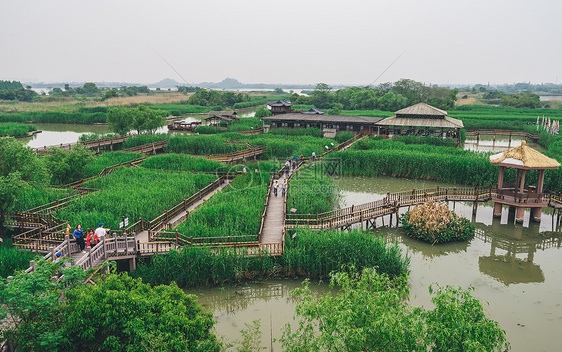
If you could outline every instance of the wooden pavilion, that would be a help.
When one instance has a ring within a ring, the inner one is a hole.
[[[207,126],[219,126],[221,122],[225,122],[223,123],[230,124],[233,120],[237,120],[240,119],[235,111],[212,111],[209,113],[209,117],[203,118],[203,120]]]
[[[267,104],[269,105],[271,109],[270,110],[273,116],[281,114],[291,113],[295,112],[292,108],[293,104],[287,101],[283,100],[278,100],[278,101],[271,103]]]
[[[525,208],[531,208],[532,217],[535,221],[539,221],[541,217],[542,208],[548,206],[548,202],[544,198],[543,188],[545,171],[547,169],[557,169],[561,166],[556,160],[548,157],[530,147],[527,146],[525,141],[521,141],[521,146],[509,149],[497,154],[490,156],[490,163],[499,166],[499,170],[496,197],[494,197],[494,216],[501,216],[502,204],[516,207],[515,222],[522,222],[524,218],[524,212]],[[505,168],[515,168],[517,171],[515,183],[503,183]],[[538,174],[536,186],[526,186],[525,181],[526,173],[531,170],[537,170]]]
[[[464,127],[462,121],[447,116],[447,112],[424,103],[419,103],[395,112],[395,116],[389,117],[382,120],[377,123],[378,131],[378,135],[408,135],[425,136],[450,137],[458,140],[460,133],[460,129]]]

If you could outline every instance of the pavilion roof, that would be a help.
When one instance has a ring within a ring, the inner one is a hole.
[[[428,116],[447,116],[447,111],[442,110],[422,102],[419,103],[400,110],[395,113],[398,116],[405,115]]]
[[[278,101],[271,103],[267,104],[270,105],[272,107],[289,107],[293,105],[293,104],[284,100],[278,100]]]
[[[516,168],[539,169],[555,169],[559,168],[561,164],[554,159],[550,158],[530,147],[526,145],[526,141],[522,141],[520,146],[509,149],[489,157],[491,164]]]
[[[384,119],[378,122],[377,125],[386,126],[414,127],[444,128],[446,129],[451,128],[464,128],[463,121],[446,116],[443,118],[414,118],[393,116]]]

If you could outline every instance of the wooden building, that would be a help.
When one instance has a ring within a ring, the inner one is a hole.
[[[267,105],[269,105],[271,109],[270,110],[273,116],[281,114],[292,113],[296,112],[292,109],[293,104],[284,100],[279,100],[275,102]]]
[[[395,135],[409,135],[424,136],[449,137],[458,139],[460,134],[460,129],[464,127],[462,121],[447,116],[447,112],[424,103],[419,103],[396,112],[394,116],[386,118],[377,123],[377,130],[379,134],[392,136]]]
[[[382,119],[378,117],[352,116],[342,115],[328,115],[317,113],[287,113],[263,118],[262,119],[269,128],[319,128],[323,130],[334,129],[338,132],[347,131],[352,131],[358,133],[370,134],[376,131],[376,123]]]
[[[209,117],[203,118],[204,124],[207,126],[218,126],[222,123],[230,124],[234,120],[240,119],[235,111],[209,111]]]
[[[516,207],[515,219],[517,223],[524,221],[524,212],[525,208],[531,208],[532,218],[536,221],[540,220],[543,207],[548,206],[548,202],[544,198],[543,188],[545,169],[557,169],[561,166],[556,160],[548,157],[530,147],[527,146],[525,141],[521,141],[521,146],[512,148],[489,157],[490,163],[499,166],[498,182],[496,195],[493,199],[494,203],[494,216],[501,216],[502,206],[504,204],[510,206]],[[516,182],[512,184],[503,183],[505,168],[514,168],[517,170],[516,177]],[[525,179],[527,172],[531,170],[538,170],[537,185],[525,185]]]

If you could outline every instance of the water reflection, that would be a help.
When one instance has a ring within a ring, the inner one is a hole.
[[[218,334],[223,336],[230,342],[241,339],[240,330],[245,328],[244,324],[260,318],[262,337],[261,346],[268,346],[268,350],[281,350],[281,343],[273,341],[280,338],[282,334],[282,328],[289,322],[292,326],[296,303],[291,297],[290,292],[301,285],[303,280],[269,280],[265,282],[245,283],[241,286],[221,287],[193,289],[187,289],[185,293],[194,294],[198,297],[199,303],[212,313],[217,323],[215,327]],[[313,293],[322,294],[329,292],[335,292],[330,289],[328,283],[318,282],[312,282],[309,287]]]

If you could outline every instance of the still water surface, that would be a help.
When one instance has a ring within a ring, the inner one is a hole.
[[[471,219],[477,228],[477,234],[472,241],[434,246],[405,237],[395,223],[389,228],[390,218],[378,219],[376,232],[397,243],[408,255],[411,261],[410,283],[412,287],[410,300],[413,305],[432,308],[428,288],[432,284],[475,287],[474,296],[490,304],[485,306],[485,311],[505,329],[513,351],[560,351],[558,337],[562,327],[562,259],[560,227],[556,225],[551,209],[544,209],[540,224],[530,221],[528,211],[524,224],[515,224],[513,214],[506,206],[500,219],[493,219],[492,203],[480,204],[474,214],[472,204],[452,202],[448,205],[458,213]],[[241,287],[217,288],[187,291],[197,295],[202,304],[213,311],[217,324],[217,332],[231,341],[240,337],[239,330],[255,319],[261,319],[262,344],[270,349],[271,333],[275,339],[281,336],[280,328],[292,320],[295,304],[287,301],[289,291],[300,285],[300,281],[277,280],[256,284],[245,284]],[[439,186],[453,186],[430,181],[402,179],[386,177],[372,178],[343,177],[336,180],[343,193],[342,206],[382,199],[386,193]],[[325,285],[312,285],[313,292],[324,293],[329,288]],[[273,345],[275,351],[281,350],[279,343]]]

